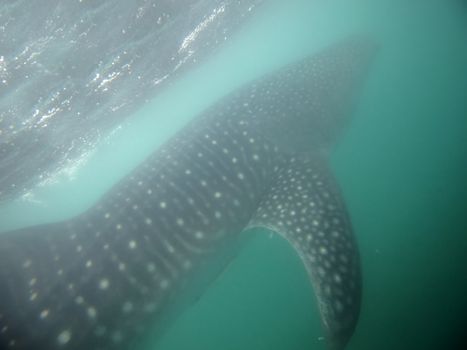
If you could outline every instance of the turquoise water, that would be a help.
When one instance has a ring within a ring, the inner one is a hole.
[[[331,162],[345,195],[361,251],[364,282],[363,306],[359,325],[348,349],[454,349],[460,342],[467,309],[466,208],[467,149],[464,140],[467,133],[467,6],[462,1],[403,0],[295,1],[269,2],[237,35],[234,39],[204,65],[186,76],[161,94],[106,140],[72,176],[35,192],[35,202],[18,201],[0,208],[1,230],[73,216],[94,202],[102,193],[206,106],[238,85],[288,62],[313,52],[337,39],[356,32],[370,33],[380,44],[381,48],[350,128],[332,155]],[[298,258],[285,241],[258,233],[227,269],[195,304],[188,308],[157,343],[149,340],[144,349],[324,349],[317,309],[307,276]]]

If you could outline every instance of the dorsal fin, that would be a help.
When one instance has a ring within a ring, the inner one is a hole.
[[[353,235],[349,219],[337,185],[323,161],[302,157],[288,159],[286,165],[279,169],[270,191],[266,194],[248,227],[264,227],[276,232],[290,242],[301,258],[308,273],[316,295],[323,325],[331,349],[342,349],[348,341],[354,330],[359,315],[361,294],[361,280],[358,250]]]

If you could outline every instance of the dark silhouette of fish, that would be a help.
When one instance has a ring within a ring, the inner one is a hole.
[[[268,228],[288,240],[300,256],[313,284],[326,336],[332,349],[342,349],[353,333],[360,311],[361,281],[358,251],[344,203],[337,185],[326,163],[326,155],[347,123],[350,111],[375,50],[374,45],[363,39],[349,39],[251,83],[225,97],[192,121],[84,213],[67,221],[26,228],[0,235],[0,343],[2,349],[126,349],[146,326],[163,318],[199,278],[210,278],[226,264],[242,236],[248,236],[248,229],[254,227]]]

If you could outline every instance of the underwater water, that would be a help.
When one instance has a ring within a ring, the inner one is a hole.
[[[118,180],[210,103],[242,83],[312,52],[340,38],[356,33],[374,36],[380,47],[351,125],[331,156],[331,164],[344,193],[361,253],[363,276],[363,303],[359,324],[347,349],[450,349],[461,348],[467,309],[467,236],[466,209],[467,148],[464,140],[467,133],[467,7],[463,1],[416,0],[409,2],[400,0],[304,1],[270,1],[217,53],[204,64],[192,70],[132,116],[130,120],[99,145],[88,161],[75,172],[72,177],[35,190],[33,200],[16,200],[0,206],[0,230],[5,231],[13,228],[62,219],[75,215],[90,205]],[[252,236],[251,241],[199,299],[174,321],[160,340],[148,339],[142,349],[325,349],[318,312],[306,272],[292,248],[278,237],[263,232]]]

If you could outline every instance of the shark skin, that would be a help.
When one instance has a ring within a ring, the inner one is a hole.
[[[42,350],[69,349],[127,349],[143,334],[148,324],[159,323],[207,265],[227,263],[231,255],[222,253],[238,242],[239,233],[253,227],[265,227],[287,239],[300,256],[313,284],[326,337],[331,349],[343,349],[354,331],[360,310],[361,280],[358,251],[342,196],[326,164],[326,155],[348,122],[349,113],[375,51],[374,45],[361,38],[345,40],[240,88],[222,99],[196,118],[116,185],[88,210],[70,220],[11,231],[0,235],[0,349]]]

